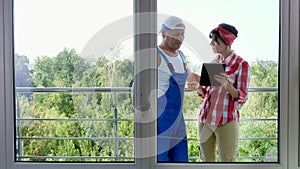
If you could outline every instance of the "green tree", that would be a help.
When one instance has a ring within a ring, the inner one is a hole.
[[[88,62],[84,59],[79,56],[74,49],[71,50],[65,49],[63,51],[59,53],[56,57],[53,58],[53,64],[56,66],[53,66],[54,82],[55,86],[58,87],[73,87],[76,81],[80,81],[82,79],[84,71],[88,69],[90,67]]]
[[[241,114],[241,118],[271,118],[278,119],[278,92],[253,92],[249,94],[249,99],[245,105],[240,110]],[[250,87],[278,87],[278,66],[276,62],[270,61],[257,61],[251,65],[251,73],[250,71],[251,78]],[[255,121],[251,122],[245,121],[241,123],[241,137],[246,138],[278,138],[278,121]],[[278,140],[255,140],[253,141],[241,141],[239,147],[239,155],[251,157],[252,156],[277,156],[278,150]],[[255,159],[255,158],[250,161],[273,161],[266,159]]]
[[[87,140],[26,140],[24,144],[24,155],[50,156],[48,155],[59,156],[134,156],[134,140],[118,140],[119,151],[115,153],[115,140],[111,137],[115,137],[116,128],[114,112],[118,112],[118,119],[133,119],[133,115],[131,101],[131,94],[126,93],[116,94],[108,92],[104,93],[93,92],[85,93],[79,93],[65,92],[63,93],[35,93],[31,102],[22,101],[21,107],[23,115],[32,118],[51,118],[66,119],[66,121],[62,120],[55,121],[47,120],[39,120],[22,127],[22,135],[30,137],[73,138],[91,138]],[[129,86],[133,78],[133,62],[127,59],[120,58],[120,47],[117,46],[109,52],[109,56],[101,56],[96,60],[96,64],[92,64],[79,56],[74,50],[65,49],[56,56],[52,57],[45,56],[36,58],[34,65],[34,82],[35,86],[67,88],[76,87],[124,87]],[[129,120],[120,120],[118,123],[118,137],[134,138],[134,122]],[[90,161],[90,159],[56,159],[66,161]],[[77,118],[88,118],[93,119],[90,121],[73,120]],[[39,160],[46,161],[51,159],[46,158],[44,159],[38,158],[32,160]],[[111,159],[99,159],[98,161],[111,161]],[[99,139],[93,140],[96,138],[106,138],[103,140]],[[42,147],[36,148],[40,143]],[[107,121],[100,120],[107,119]]]
[[[43,56],[41,57],[37,57],[34,61],[34,77],[33,81],[35,86],[49,87],[53,87],[55,86],[53,82],[54,82],[54,74],[53,69],[54,65],[53,60],[51,57],[47,56]]]

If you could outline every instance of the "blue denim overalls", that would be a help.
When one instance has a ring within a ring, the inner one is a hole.
[[[158,98],[158,118],[157,127],[158,141],[157,145],[158,149],[158,153],[157,162],[188,162],[188,155],[186,135],[186,129],[182,111],[182,107],[184,94],[184,89],[187,76],[187,72],[186,63],[183,57],[179,52],[180,57],[183,62],[185,73],[176,73],[172,65],[167,58],[163,52],[158,48],[159,53],[167,64],[171,73],[171,77],[169,79],[169,87],[165,94]]]

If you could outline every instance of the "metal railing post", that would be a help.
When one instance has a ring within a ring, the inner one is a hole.
[[[117,99],[116,92],[114,92],[114,126],[115,142],[115,161],[118,161],[118,155],[119,145],[118,130],[118,112],[117,103]]]
[[[21,136],[21,132],[22,132],[21,130],[22,126],[21,128],[20,111],[19,101],[20,100],[16,99],[16,106],[17,104],[16,112],[16,116],[17,120],[16,118],[17,122],[16,120],[17,129],[18,133],[17,131],[17,137],[20,138]],[[22,154],[22,151],[21,140],[19,139],[17,139],[17,152],[16,150],[17,156],[17,160],[21,160],[18,157],[22,156],[21,152]],[[18,95],[20,94],[15,94]]]

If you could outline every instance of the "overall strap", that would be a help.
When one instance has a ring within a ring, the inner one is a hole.
[[[181,51],[178,51],[180,57],[183,63],[184,69],[186,72],[187,70],[187,64],[184,57],[182,55]]]
[[[172,64],[173,63],[168,62],[170,61],[168,60],[166,55],[161,51],[159,47],[157,47],[159,53],[165,61],[166,62],[168,67],[171,72],[174,72],[175,70]]]

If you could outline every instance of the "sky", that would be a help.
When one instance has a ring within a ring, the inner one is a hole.
[[[14,33],[15,53],[29,57],[31,61],[38,56],[55,56],[65,48],[74,49],[80,54],[88,47],[96,48],[99,50],[108,48],[104,45],[110,45],[114,43],[122,43],[124,47],[124,55],[132,56],[133,52],[132,35],[128,35],[132,28],[127,26],[121,21],[129,22],[127,17],[133,16],[133,0],[113,0],[105,1],[105,5],[102,0],[14,0]],[[189,55],[192,62],[197,63],[205,62],[209,60],[214,56],[209,45],[208,33],[220,23],[227,23],[236,27],[239,32],[238,37],[235,41],[232,46],[236,53],[249,62],[260,60],[269,60],[278,61],[279,31],[279,0],[252,0],[250,1],[242,0],[158,0],[157,7],[159,26],[166,15],[175,15],[182,18],[187,25],[185,42],[181,49],[185,54]],[[124,27],[128,28],[127,32],[122,32]]]
[[[208,38],[209,32],[220,23],[227,23],[235,26],[239,32],[237,38],[232,45],[232,49],[239,55],[248,61],[251,62],[258,60],[271,60],[276,61],[278,60],[279,26],[279,0],[202,0],[189,0],[185,1],[177,0],[162,0],[158,2],[158,12],[162,13],[175,14],[192,24]],[[165,8],[169,5],[173,7]],[[189,33],[188,28],[185,33]]]

